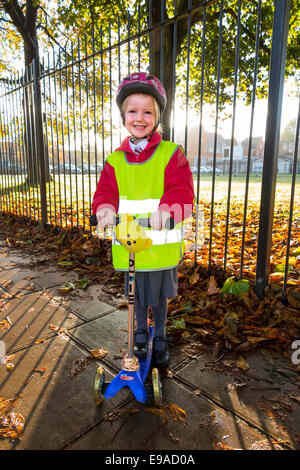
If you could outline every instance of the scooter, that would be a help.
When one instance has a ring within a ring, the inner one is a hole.
[[[109,383],[105,382],[105,376],[103,366],[98,367],[95,378],[94,387],[94,398],[97,405],[101,404],[104,400],[114,397],[123,387],[129,387],[135,398],[142,403],[146,403],[149,398],[152,398],[156,407],[162,406],[162,384],[160,378],[159,372],[157,368],[152,368],[152,384],[144,384],[148,375],[151,363],[152,355],[154,331],[153,327],[149,325],[149,318],[148,321],[148,345],[147,356],[143,358],[137,358],[134,354],[134,312],[135,290],[135,253],[142,250],[138,248],[146,249],[150,246],[152,242],[148,243],[137,244],[135,240],[131,243],[126,239],[116,237],[129,252],[129,271],[128,294],[128,350],[123,359],[122,368],[118,375]],[[149,227],[149,219],[134,219],[134,222],[142,227],[144,226]],[[97,225],[97,219],[94,214],[90,219],[90,224],[93,226]],[[118,226],[121,222],[121,218],[116,216],[116,234]],[[174,228],[174,222],[171,218],[169,224],[169,229]],[[141,231],[147,239],[146,231]],[[137,232],[141,233],[140,228]]]

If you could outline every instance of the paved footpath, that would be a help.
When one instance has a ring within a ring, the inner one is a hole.
[[[152,403],[142,404],[137,402],[126,387],[114,397],[97,406],[92,395],[95,373],[100,363],[104,367],[106,380],[110,381],[120,370],[122,353],[126,351],[127,329],[127,308],[118,310],[102,300],[101,285],[92,285],[83,291],[76,291],[76,295],[62,296],[57,289],[78,276],[75,272],[58,271],[52,266],[34,267],[34,259],[21,252],[9,249],[4,241],[0,241],[0,324],[10,326],[6,329],[0,329],[0,340],[5,343],[6,355],[14,355],[9,361],[15,365],[12,370],[0,363],[0,398],[11,398],[22,394],[12,411],[23,414],[25,425],[21,439],[0,438],[0,450],[61,450],[96,450],[115,451],[112,455],[116,456],[118,451],[156,450],[181,451],[241,449],[245,450],[300,449],[299,378],[287,360],[270,351],[258,352],[243,356],[250,368],[244,374],[235,366],[237,358],[229,352],[213,361],[213,352],[207,345],[198,343],[194,353],[188,348],[170,346],[171,362],[168,371],[162,371],[163,407],[159,411]],[[87,359],[93,349],[105,349],[108,353],[100,359]]]

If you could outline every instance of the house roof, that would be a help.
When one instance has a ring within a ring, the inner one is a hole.
[[[255,146],[262,141],[263,141],[263,137],[262,136],[258,136],[256,137],[252,137],[252,146]],[[249,137],[248,137],[242,141],[243,146],[244,145],[248,145],[249,143]]]

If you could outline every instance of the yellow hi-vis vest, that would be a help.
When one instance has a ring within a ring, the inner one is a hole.
[[[147,218],[158,209],[160,200],[164,193],[164,178],[165,168],[178,147],[175,143],[162,140],[149,159],[142,163],[132,163],[127,160],[126,151],[115,151],[106,158],[109,164],[114,167],[119,193],[119,206],[118,215],[133,215],[138,218]],[[175,225],[173,230],[163,229],[159,231],[145,228],[147,234],[152,240],[152,247],[135,254],[135,271],[153,271],[167,269],[176,266],[183,255],[184,245],[183,222]],[[129,253],[126,249],[116,238],[114,233],[112,247],[113,263],[115,270],[127,271],[129,267]]]

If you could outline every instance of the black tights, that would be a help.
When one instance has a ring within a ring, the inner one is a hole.
[[[155,337],[161,336],[166,337],[166,322],[168,307],[168,299],[164,297],[159,299],[158,305],[152,308],[152,312],[154,321],[155,329]],[[137,298],[135,298],[135,315],[137,324],[137,328],[141,328],[147,330],[147,319],[148,307],[141,306]]]

